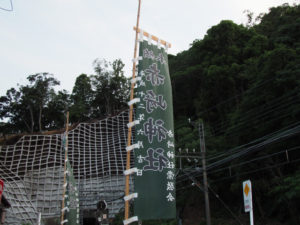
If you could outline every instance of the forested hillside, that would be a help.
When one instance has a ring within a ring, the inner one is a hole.
[[[199,136],[197,128],[188,123],[188,117],[192,121],[204,123],[210,193],[212,216],[217,224],[247,224],[249,219],[247,214],[243,213],[242,182],[248,179],[252,181],[254,196],[254,208],[256,224],[300,224],[299,210],[300,196],[300,140],[300,6],[283,5],[276,8],[271,8],[268,14],[261,15],[254,24],[251,20],[247,26],[235,24],[231,21],[222,21],[217,25],[210,28],[202,40],[195,40],[189,49],[175,56],[169,56],[170,73],[172,77],[176,134],[176,147],[183,149],[176,154],[189,157],[182,159],[183,169],[178,176],[177,187],[180,215],[183,219],[183,224],[199,224],[199,212],[204,213],[204,201],[202,197],[202,191],[191,185],[192,181],[186,175],[191,175],[202,184],[202,173],[197,171],[197,167],[201,167],[195,156],[199,154]],[[221,216],[230,219],[233,223],[216,222]],[[232,211],[231,213],[222,202],[213,195],[214,190]],[[193,215],[198,222],[188,222]],[[196,212],[191,215],[190,211]]]
[[[77,77],[71,95],[65,89],[57,92],[54,88],[61,83],[52,74],[46,73],[39,73],[27,76],[29,84],[25,85],[20,85],[16,88],[10,88],[5,95],[0,97],[0,119],[4,119],[5,122],[0,123],[1,131],[2,135],[18,133],[31,133],[63,128],[65,123],[65,113],[70,110],[70,122],[76,123],[109,116],[114,115],[118,113],[126,108],[130,90],[129,81],[124,75],[124,63],[119,59],[109,62],[102,60],[96,59],[93,64],[95,73],[91,75],[81,74]]]

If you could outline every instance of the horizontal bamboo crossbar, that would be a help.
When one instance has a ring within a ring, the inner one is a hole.
[[[151,39],[157,42],[160,41],[161,44],[168,47],[169,48],[171,48],[171,44],[165,41],[160,39],[157,37],[153,35],[151,35]],[[143,35],[149,38],[150,34],[147,32],[143,31]],[[138,33],[142,32],[140,31],[142,30],[138,29]],[[136,31],[136,27],[134,27],[134,31]]]

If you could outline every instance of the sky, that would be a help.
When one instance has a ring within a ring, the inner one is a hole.
[[[125,64],[125,73],[127,77],[131,76],[135,34],[133,28],[136,23],[138,0],[11,0],[13,5],[13,11],[0,10],[0,96],[5,95],[7,90],[20,84],[27,85],[26,76],[47,71],[62,83],[57,90],[65,89],[70,93],[77,77],[82,73],[93,74],[93,61],[98,58],[110,61],[120,58]],[[268,12],[269,8],[287,3],[291,4],[295,3],[299,4],[299,0],[142,0],[140,22],[140,28],[172,44],[169,53],[174,55],[189,48],[190,44],[196,39],[202,39],[209,28],[217,24],[222,20],[231,20],[238,24],[244,24],[248,21],[244,10],[251,10],[256,17],[259,13]],[[10,9],[10,0],[0,0],[0,8]]]

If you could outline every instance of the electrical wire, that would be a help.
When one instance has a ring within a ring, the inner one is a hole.
[[[295,160],[285,162],[283,163],[279,163],[271,166],[265,167],[258,169],[249,171],[232,176],[228,176],[217,180],[211,180],[210,182],[211,184],[220,182],[226,180],[241,176],[242,175],[246,175],[258,172],[265,170],[269,170],[270,169],[275,168],[289,164],[292,164],[300,161],[300,158]],[[187,189],[193,187],[193,186],[189,184],[189,185],[184,186],[179,188],[176,188],[176,191],[186,190]],[[177,182],[176,183],[177,185]]]
[[[208,185],[208,187],[217,199],[224,205],[225,209],[229,211],[232,216],[239,222],[239,224],[243,225],[236,215],[233,213],[227,205],[212,188]],[[195,185],[202,191],[204,192],[204,189],[200,184],[193,176],[186,174],[193,183]]]
[[[268,124],[273,123],[277,120],[285,118],[291,115],[290,111],[288,111],[285,109],[280,111],[277,109],[276,109],[276,114],[278,114],[281,116],[278,116],[270,120],[266,121],[266,117],[269,118],[271,117],[269,115],[265,115],[265,116],[260,118],[260,120],[264,121],[264,125],[266,126]],[[226,138],[228,138],[235,135],[235,134],[239,132],[239,130],[237,129],[235,129],[235,132],[231,132],[228,134],[226,134]],[[245,124],[249,124],[249,126],[253,126],[253,121],[256,121],[252,118],[251,120],[246,120]],[[213,137],[216,135],[211,135],[210,132],[206,132],[206,137]],[[235,128],[242,125],[243,124],[237,124],[239,125],[231,126],[231,129]],[[271,112],[275,111],[274,107],[273,109],[272,109],[267,112]],[[208,158],[209,161],[211,157],[213,156],[211,154]],[[259,120],[257,120],[254,125],[260,122],[259,121]],[[290,104],[296,102],[288,102]],[[281,107],[285,107],[285,105],[281,105]],[[286,99],[283,99],[286,103]],[[245,129],[245,127],[242,128]],[[219,154],[218,152],[217,155]],[[244,118],[243,120],[245,120]]]
[[[243,96],[249,93],[250,93],[258,88],[265,86],[265,85],[270,83],[276,79],[280,78],[281,74],[275,74],[272,78],[262,81],[261,83],[255,84],[255,86],[250,88],[243,92],[239,94],[233,96],[223,101],[222,101],[215,105],[203,111],[200,111],[199,114],[200,116],[203,112],[204,113],[212,111],[212,109],[218,108],[219,106],[224,104],[232,100],[237,100],[235,99],[239,96]]]
[[[209,184],[208,187],[214,195],[223,205],[230,213],[240,225],[244,225],[243,224],[238,217],[238,215],[237,217],[229,207],[220,197],[210,186]]]
[[[207,166],[207,171],[208,171],[225,163],[227,163],[237,158],[241,157],[258,150],[259,149],[267,145],[278,141],[283,139],[294,135],[300,132],[300,125],[297,125],[297,126],[281,132],[282,133],[277,134],[275,134],[279,132],[275,132],[274,131],[275,135],[263,141],[249,147],[243,149],[237,152],[218,161],[212,163]],[[178,181],[182,181],[186,180],[184,175],[178,176]],[[196,171],[193,171],[189,173],[191,174],[191,175],[196,173],[196,174],[200,172]]]
[[[280,109],[284,112],[288,110],[286,106],[291,105],[295,105],[295,103],[299,103],[300,101],[300,97],[299,99],[298,93],[295,94],[297,95],[293,95],[291,96],[285,95],[280,98],[274,99],[274,103],[266,105],[266,104],[255,108],[250,110],[243,113],[243,117],[239,118],[235,123],[237,123],[235,125],[231,125],[232,122],[229,121],[229,118],[227,121],[223,121],[216,124],[212,124],[213,129],[214,129],[216,134],[209,134],[212,132],[208,132],[208,136],[217,136],[218,133],[221,134],[229,130],[233,130],[244,125],[245,124],[250,124],[254,121],[262,120],[263,117],[263,119],[271,113],[276,111],[276,115],[280,113]],[[289,93],[290,94],[294,94],[295,90]]]
[[[229,179],[233,178],[238,176],[245,175],[258,172],[264,170],[268,170],[274,168],[275,168],[289,164],[295,163],[300,161],[300,157],[299,159],[294,160],[281,163],[279,163],[275,165],[264,167],[259,169],[253,170],[247,172],[236,174],[238,175],[230,176],[216,180],[211,182],[211,183],[215,183]]]
[[[230,155],[241,150],[241,149],[247,147],[245,146],[250,146],[256,143],[258,143],[264,140],[266,140],[279,133],[284,131],[285,130],[289,129],[293,126],[295,126],[300,125],[300,122],[296,122],[296,123],[290,125],[280,130],[269,134],[262,137],[256,139],[246,144],[241,145],[233,148],[229,150],[224,151],[221,153],[217,153],[208,157],[207,156],[207,161],[215,160],[215,159],[226,156],[226,155]]]
[[[232,165],[224,168],[225,167],[215,170],[211,171],[207,174],[211,174],[209,175],[216,173],[229,169],[233,169],[232,168],[241,166],[258,161],[264,159],[270,158],[277,155],[284,154],[289,153],[287,152],[295,151],[299,149],[300,149],[300,146],[295,147],[290,149],[287,149],[282,151],[271,154],[266,155],[252,159],[253,160],[248,160],[248,161],[237,164]]]

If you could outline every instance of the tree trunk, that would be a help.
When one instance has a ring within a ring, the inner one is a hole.
[[[24,120],[25,125],[27,128],[28,132],[32,131],[31,130],[31,127],[29,125],[24,118],[23,122]]]
[[[39,130],[41,133],[42,129],[42,118],[41,120],[42,114],[42,107],[40,104],[39,111]]]
[[[29,105],[28,109],[29,108],[31,119],[31,128],[30,133],[33,133],[34,129],[34,118],[32,109]]]

